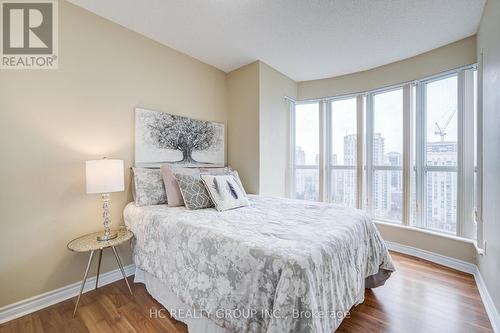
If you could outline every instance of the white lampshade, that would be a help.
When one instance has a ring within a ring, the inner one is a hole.
[[[86,192],[90,194],[95,193],[107,193],[123,191],[124,189],[124,164],[123,160],[107,159],[103,159],[99,160],[92,160],[86,161]]]

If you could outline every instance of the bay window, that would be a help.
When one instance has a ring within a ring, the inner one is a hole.
[[[475,180],[479,177],[478,160],[478,146],[482,142],[478,139],[477,76],[475,65],[470,65],[460,69],[420,80],[348,96],[328,98],[306,102],[297,102],[292,109],[292,159],[290,195],[296,198],[330,202],[344,206],[363,208],[376,221],[429,230],[435,232],[475,239],[476,223],[474,212],[480,209],[480,183]]]

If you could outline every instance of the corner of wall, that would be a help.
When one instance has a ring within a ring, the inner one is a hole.
[[[286,193],[286,181],[285,177],[288,158],[288,109],[285,102],[285,96],[296,98],[297,94],[297,83],[265,63],[258,60],[228,73],[226,78],[227,90],[228,125],[228,163],[240,172],[243,183],[248,192],[284,197]]]
[[[482,103],[482,113],[483,161],[482,170],[484,182],[482,190],[483,232],[486,245],[485,254],[478,257],[478,264],[480,272],[496,309],[497,327],[500,331],[500,285],[499,281],[500,269],[500,222],[499,218],[500,210],[498,203],[500,196],[500,186],[498,181],[488,181],[500,178],[500,155],[497,150],[500,143],[500,133],[498,129],[500,122],[500,100],[497,95],[500,90],[500,47],[500,0],[487,0],[479,27],[477,39],[477,53],[478,57],[482,55],[482,72],[477,76],[482,77],[482,96],[480,96]]]
[[[259,89],[260,63],[256,61],[239,68],[227,74],[226,79],[227,106],[228,124],[228,163],[239,172],[243,184],[249,193],[259,194]]]
[[[282,197],[286,197],[286,178],[288,166],[289,146],[289,109],[285,97],[297,98],[297,82],[263,62],[259,62],[260,66],[259,95],[260,95],[259,108],[259,163],[260,173],[259,184],[261,194]]]

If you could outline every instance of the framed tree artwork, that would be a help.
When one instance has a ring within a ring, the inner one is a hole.
[[[163,163],[177,163],[184,166],[209,167],[217,167],[224,166],[225,159],[224,124],[194,119],[140,108],[135,108],[135,166],[157,167]]]

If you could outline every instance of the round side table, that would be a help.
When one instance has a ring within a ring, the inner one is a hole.
[[[131,295],[133,295],[131,288],[128,281],[119,256],[115,247],[129,240],[133,237],[133,233],[125,229],[119,230],[116,238],[106,241],[98,241],[97,238],[100,232],[93,233],[82,236],[71,241],[67,245],[68,249],[75,252],[90,252],[88,263],[84,275],[80,290],[73,314],[75,316],[86,281],[92,261],[95,251],[99,251],[99,255],[96,280],[95,288],[97,289],[103,249],[111,248],[113,252],[118,265]]]

